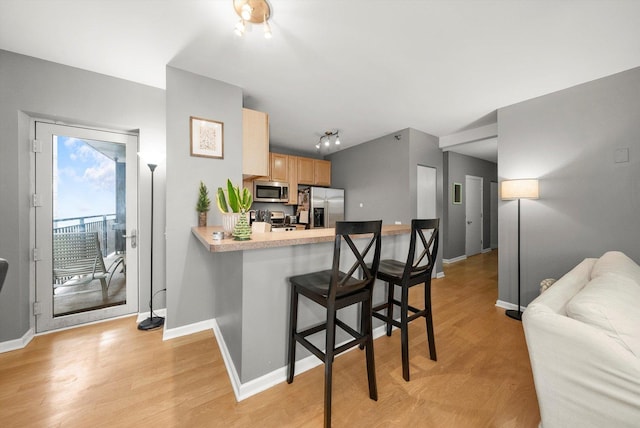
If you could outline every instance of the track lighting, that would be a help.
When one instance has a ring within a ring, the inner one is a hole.
[[[335,146],[340,146],[339,132],[338,130],[334,131],[325,131],[323,135],[319,139],[318,143],[315,146],[318,153],[322,147],[326,148],[327,150],[331,148],[331,143],[332,139]]]

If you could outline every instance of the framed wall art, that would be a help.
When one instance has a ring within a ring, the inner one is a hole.
[[[223,122],[190,116],[190,123],[191,155],[194,156],[223,159],[223,145],[224,141],[223,126]]]
[[[455,204],[461,204],[462,202],[462,184],[460,183],[453,183],[452,199],[452,203]]]

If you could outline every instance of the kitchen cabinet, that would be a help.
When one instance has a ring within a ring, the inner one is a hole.
[[[289,183],[289,198],[288,205],[298,205],[298,185],[304,185],[330,187],[331,183],[331,161],[274,153],[269,153],[269,163],[270,167],[268,172],[262,175],[244,176],[244,186],[253,190],[253,181],[262,181],[285,182]]]
[[[323,186],[331,186],[331,161],[321,160],[315,159],[313,163],[314,163],[314,185]]]
[[[326,160],[322,160],[310,158],[298,157],[297,160],[297,174],[298,184],[322,186],[327,187],[331,185],[331,162]]]
[[[248,177],[269,176],[270,159],[269,152],[269,122],[267,113],[257,111],[243,108],[243,164],[242,169],[243,177]]]
[[[297,172],[298,184],[314,185],[314,159],[309,158],[297,157]]]
[[[287,162],[287,166],[288,172],[287,181],[289,184],[289,200],[288,205],[298,205],[298,188],[297,163],[298,157],[294,156],[288,156]]]
[[[271,181],[276,182],[288,182],[288,156],[286,155],[275,153],[270,153],[270,177]]]

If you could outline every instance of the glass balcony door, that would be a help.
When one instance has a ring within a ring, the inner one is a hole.
[[[35,134],[37,145],[35,160],[35,240],[36,304],[33,311],[36,316],[36,333],[138,312],[138,258],[136,237],[137,225],[137,156],[138,138],[133,135],[35,121]]]

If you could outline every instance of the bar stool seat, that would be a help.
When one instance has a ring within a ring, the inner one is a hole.
[[[366,348],[367,373],[370,399],[377,400],[377,392],[373,348],[372,319],[372,293],[380,258],[382,221],[368,221],[366,222],[336,222],[332,269],[294,276],[289,279],[291,286],[291,295],[287,382],[292,384],[294,376],[296,343],[299,343],[325,363],[324,406],[324,427],[331,427],[332,364],[335,356],[355,346]],[[299,294],[326,308],[326,321],[299,331],[297,324]],[[336,317],[338,310],[358,303],[362,304],[359,323],[360,332]],[[356,259],[346,273],[341,269],[341,260],[346,260],[345,254],[341,255],[341,248],[344,244],[351,252],[344,252]],[[326,334],[324,351],[311,343],[306,337],[322,332]],[[336,326],[351,336],[350,340],[336,348]],[[363,236],[370,239],[362,251],[357,247],[351,238]],[[372,254],[368,254],[373,247]]]
[[[377,278],[387,283],[387,298],[384,303],[374,306],[372,316],[382,320],[386,323],[386,335],[391,337],[393,325],[401,330],[401,342],[403,377],[408,382],[410,378],[409,371],[408,342],[408,323],[420,317],[425,317],[429,348],[430,360],[437,361],[433,325],[431,303],[431,278],[436,259],[439,239],[439,219],[413,219],[411,223],[411,235],[408,255],[405,262],[389,259],[381,260],[377,274]],[[408,304],[409,289],[413,286],[424,283],[424,309],[419,309]],[[394,298],[394,289],[397,284],[401,289],[400,301]],[[394,318],[394,306],[398,306],[400,310],[400,322]],[[416,257],[416,249],[418,245],[422,247],[422,251]]]

